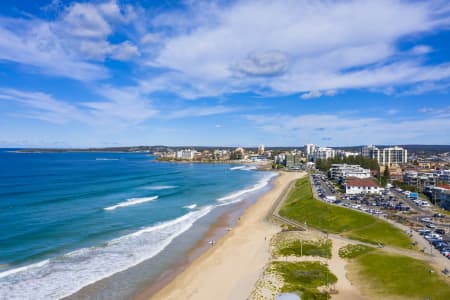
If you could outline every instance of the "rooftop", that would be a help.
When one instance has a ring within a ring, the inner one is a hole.
[[[349,178],[346,180],[346,184],[347,186],[351,186],[370,187],[376,187],[378,186],[376,181],[374,179],[370,178],[365,179],[355,178]]]

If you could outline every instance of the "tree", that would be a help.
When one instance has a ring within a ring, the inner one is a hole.
[[[387,166],[386,166],[383,173],[383,177],[385,177],[387,179],[391,178],[390,177],[389,167]]]

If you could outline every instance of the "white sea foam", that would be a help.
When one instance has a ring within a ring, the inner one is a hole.
[[[41,267],[49,263],[49,260],[43,260],[43,261],[36,263],[13,269],[8,270],[0,273],[0,279],[4,277],[9,276],[16,273],[21,272],[35,268]]]
[[[214,206],[208,206],[198,210],[190,212],[176,219],[155,225],[110,241],[105,246],[84,248],[53,259],[23,267],[10,270],[0,273],[0,299],[14,300],[19,299],[58,299],[71,295],[83,287],[90,284],[136,265],[156,255],[169,245],[173,239],[190,228],[195,221],[209,213]]]
[[[115,210],[113,209],[124,207],[131,206],[147,202],[153,201],[159,198],[157,197],[159,196],[153,196],[151,197],[132,198],[131,198],[126,201],[119,203],[115,205],[104,208],[106,210]]]
[[[256,170],[257,168],[256,166],[252,165],[241,165],[243,166],[239,166],[231,167],[230,170],[242,170],[247,171]]]
[[[272,178],[279,175],[276,173],[271,173],[268,173],[268,175],[263,177],[259,182],[252,186],[232,193],[221,198],[217,199],[217,201],[223,203],[221,204],[225,205],[238,202],[243,200],[248,194],[255,192],[267,186]]]
[[[197,206],[197,204],[190,204],[192,205],[183,206],[183,208],[191,209],[195,209]]]
[[[259,182],[250,187],[217,199],[220,204],[213,206],[202,207],[197,210],[193,210],[176,219],[160,223],[133,233],[112,240],[105,245],[77,250],[61,256],[26,266],[0,272],[0,299],[30,299],[30,294],[35,300],[46,299],[57,299],[69,296],[88,285],[122,271],[153,257],[165,249],[175,238],[189,229],[193,223],[210,212],[214,207],[242,201],[248,195],[265,187],[277,173],[268,173]],[[158,196],[142,198],[133,198],[111,207],[120,207],[138,204],[146,201],[135,202],[139,199],[150,199]],[[196,203],[185,206],[190,209],[197,208]]]
[[[161,185],[157,186],[148,186],[144,187],[144,189],[149,190],[160,190],[171,189],[176,188],[176,186],[168,185]]]
[[[96,158],[97,161],[115,161],[119,160],[119,158]]]

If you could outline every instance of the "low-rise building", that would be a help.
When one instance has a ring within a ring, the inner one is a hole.
[[[371,178],[363,178],[365,179],[357,178],[347,178],[344,185],[345,187],[345,193],[349,195],[366,194],[381,194],[383,188],[379,187],[375,179]]]
[[[434,203],[439,202],[439,205],[443,208],[447,210],[450,210],[450,185],[439,185],[435,187],[433,187],[432,192],[432,199]]]
[[[358,178],[368,178],[372,175],[369,169],[365,169],[360,166],[361,165],[339,164],[333,164],[330,169],[329,172],[331,178],[336,181],[342,181],[349,177]]]
[[[217,149],[213,151],[213,156],[215,160],[229,160],[230,158],[230,151],[226,150]]]
[[[450,184],[450,170],[440,170],[436,172],[436,173],[439,179],[439,181],[444,182],[442,183]]]
[[[300,165],[301,163],[301,156],[297,154],[290,154],[290,153],[285,155],[285,165],[288,169],[289,168]]]
[[[361,154],[358,152],[352,152],[341,150],[336,150],[336,156],[341,159],[343,159],[351,157],[359,156]]]
[[[425,187],[431,186],[435,186],[437,183],[438,176],[434,173],[427,173],[419,172],[412,170],[408,170],[410,171],[405,171],[403,175],[403,182],[408,185],[417,187],[420,190],[424,190]]]

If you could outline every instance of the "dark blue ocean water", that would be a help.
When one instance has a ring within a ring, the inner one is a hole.
[[[255,171],[253,167],[222,164],[180,164],[155,162],[153,157],[143,153],[15,153],[0,148],[0,299],[24,299],[33,294],[33,299],[46,299],[66,296],[89,284],[135,265],[158,254],[176,237],[190,228],[195,222],[216,208],[243,200],[267,185],[273,173]]]

